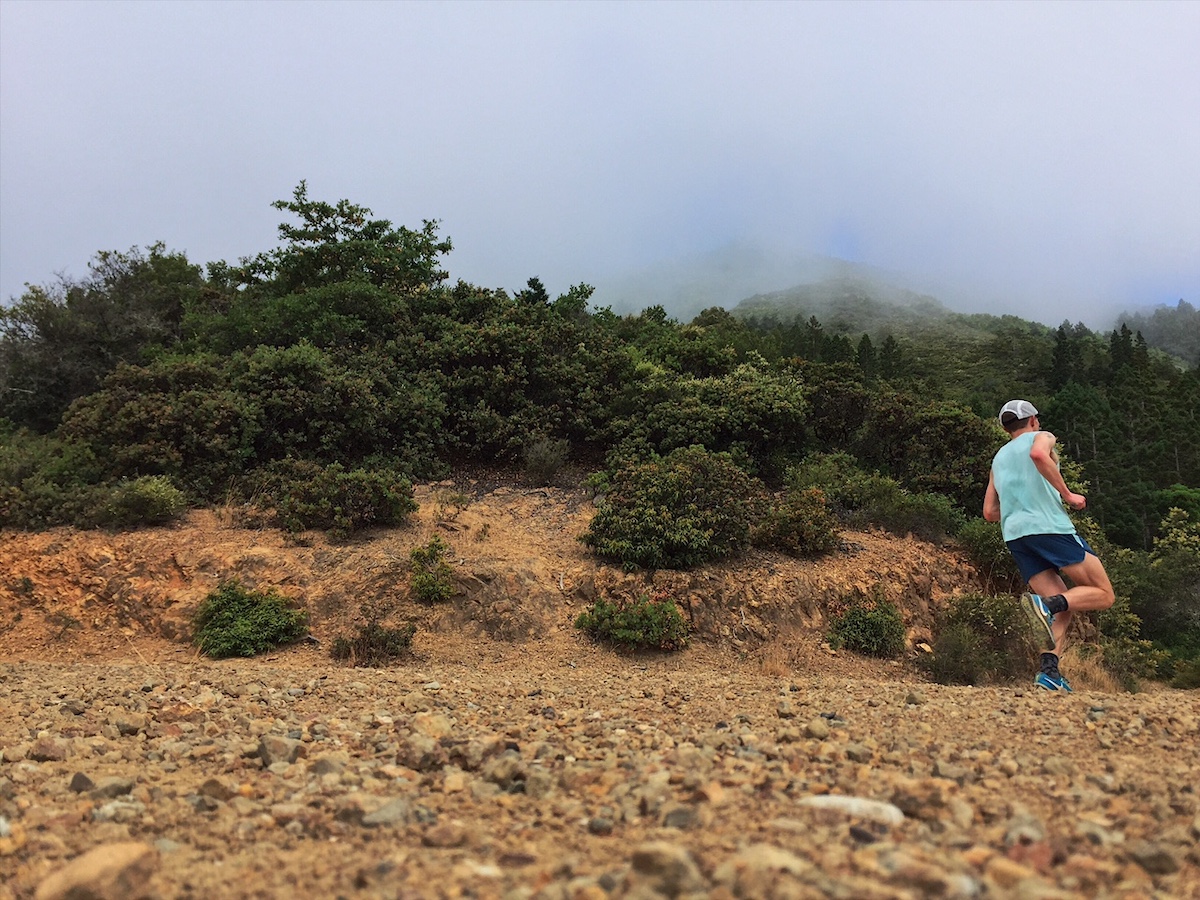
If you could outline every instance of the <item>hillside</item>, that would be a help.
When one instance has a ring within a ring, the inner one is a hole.
[[[595,565],[576,539],[593,510],[581,491],[464,481],[419,486],[420,513],[407,526],[336,545],[317,533],[290,541],[235,509],[193,512],[177,527],[111,534],[70,530],[2,534],[0,716],[0,897],[170,897],[557,898],[1024,897],[1186,897],[1200,892],[1200,809],[1193,778],[1200,765],[1200,698],[1193,692],[1039,694],[1024,687],[954,688],[925,683],[907,661],[886,664],[828,650],[820,636],[829,608],[848,595],[881,592],[902,606],[912,642],[926,638],[931,613],[950,596],[974,588],[972,570],[946,548],[869,533],[847,533],[844,552],[811,563],[758,553],[729,565],[645,577]],[[186,641],[190,614],[213,585],[233,575],[257,587],[273,586],[309,609],[314,639],[255,660],[206,661]],[[638,594],[653,585],[680,598],[696,628],[696,640],[681,653],[624,656],[589,643],[572,628],[573,619],[597,594]],[[399,618],[419,624],[412,660],[383,670],[335,667],[326,653],[332,637],[349,629],[361,601],[395,600]],[[406,600],[408,550],[440,534],[454,549],[457,593],[444,607],[422,608]]]
[[[465,634],[511,642],[547,635],[578,644],[571,622],[599,594],[634,597],[654,589],[669,589],[684,607],[702,644],[746,652],[802,635],[797,651],[817,645],[828,607],[851,596],[871,597],[879,589],[905,611],[912,639],[928,640],[931,612],[950,595],[972,588],[972,569],[956,554],[919,542],[863,533],[847,534],[847,551],[813,562],[757,552],[728,564],[694,571],[633,574],[597,563],[578,540],[595,509],[580,489],[498,486],[450,481],[416,488],[419,511],[405,528],[374,532],[348,543],[332,543],[318,531],[294,540],[275,530],[253,527],[245,510],[194,511],[176,527],[117,533],[61,529],[40,533],[6,533],[0,552],[0,569],[8,574],[0,588],[0,611],[6,644],[19,659],[173,659],[195,653],[188,645],[189,622],[201,600],[222,581],[233,577],[254,588],[273,588],[307,608],[313,637],[325,647],[337,634],[350,631],[364,600],[395,605],[397,618],[418,623],[417,645]],[[456,594],[446,607],[425,607],[408,599],[409,551],[438,534],[453,548]],[[311,642],[284,655],[308,658],[320,652]]]

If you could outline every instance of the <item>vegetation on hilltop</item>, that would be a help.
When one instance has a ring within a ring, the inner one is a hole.
[[[1185,660],[1200,654],[1195,544],[1183,538],[1200,522],[1200,369],[1183,365],[1126,324],[1106,336],[1067,322],[1054,330],[1010,316],[955,315],[918,296],[901,310],[880,305],[850,283],[816,312],[758,303],[749,318],[710,308],[685,325],[658,306],[624,317],[588,305],[593,289],[581,283],[553,299],[536,277],[514,294],[451,281],[442,261],[452,248],[433,221],[413,230],[374,218],[365,206],[312,200],[303,182],[277,208],[288,215],[275,250],[201,269],[162,246],[99,254],[87,280],[31,288],[0,316],[0,527],[40,528],[56,524],[129,526],[152,493],[154,512],[235,499],[260,506],[285,528],[326,527],[345,537],[359,528],[400,522],[411,509],[411,485],[469,461],[527,463],[555,447],[593,469],[600,494],[594,544],[629,565],[694,565],[718,551],[737,552],[754,540],[802,553],[831,549],[827,516],[985,546],[977,516],[992,454],[1005,440],[993,419],[1001,403],[1018,395],[1033,400],[1060,439],[1072,482],[1086,495],[1098,535],[1112,543],[1129,615],[1111,626],[1133,647],[1146,636]],[[703,507],[678,466],[712,486],[718,473],[727,498]],[[1156,589],[1174,597],[1169,623],[1140,626],[1133,612],[1152,617]],[[662,551],[643,552],[657,533]]]

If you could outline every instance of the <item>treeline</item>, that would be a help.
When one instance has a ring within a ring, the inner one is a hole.
[[[992,455],[1005,439],[993,419],[1001,403],[1018,395],[1034,401],[1062,442],[1070,469],[1110,541],[1149,554],[1172,508],[1200,523],[1200,371],[1182,366],[1125,326],[1107,336],[1065,323],[1056,331],[1011,317],[956,316],[886,335],[847,331],[798,310],[745,320],[715,307],[683,325],[654,305],[634,317],[588,307],[592,289],[583,283],[553,298],[536,277],[514,293],[451,281],[443,263],[452,246],[431,221],[414,230],[376,219],[361,205],[313,201],[303,183],[276,208],[288,214],[277,249],[203,269],[162,246],[98,254],[87,278],[31,287],[0,315],[0,527],[144,522],[187,505],[267,496],[285,522],[343,532],[405,515],[412,481],[442,476],[462,461],[505,462],[547,478],[568,459],[606,476],[692,448],[721,455],[765,487],[823,490],[850,511],[864,500],[852,483],[866,484],[895,511],[916,497],[941,517],[941,531],[978,515]],[[817,470],[836,459],[836,483],[796,482],[798,470]]]
[[[695,445],[733,453],[751,472],[778,480],[790,465],[813,451],[844,451],[911,489],[943,493],[970,514],[977,511],[991,455],[1002,440],[990,421],[1004,400],[1023,396],[1037,404],[1080,472],[1094,515],[1113,542],[1147,550],[1171,507],[1200,519],[1200,377],[1125,325],[1106,336],[1066,322],[1055,331],[1014,317],[945,315],[897,334],[846,333],[796,309],[743,320],[715,307],[682,325],[657,306],[625,318],[587,307],[592,288],[582,284],[553,299],[535,277],[515,294],[450,281],[442,261],[452,248],[430,221],[415,231],[373,218],[363,206],[311,200],[302,182],[291,199],[274,204],[294,219],[279,226],[281,246],[241,261],[200,267],[157,243],[145,251],[99,253],[87,279],[31,288],[0,316],[0,420],[10,441],[19,429],[70,440],[75,454],[96,459],[104,477],[170,476],[194,501],[213,501],[237,478],[288,458],[353,467],[383,463],[414,478],[434,477],[462,459],[514,461],[559,440],[575,458],[592,464]],[[1171,316],[1195,317],[1183,302],[1152,319],[1161,333]]]

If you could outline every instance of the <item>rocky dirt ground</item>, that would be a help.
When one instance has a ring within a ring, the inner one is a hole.
[[[1127,695],[1094,678],[1073,695],[1037,693],[1027,686],[945,687],[925,682],[908,660],[885,664],[829,651],[820,638],[827,615],[849,596],[883,594],[901,605],[914,647],[927,638],[931,614],[949,597],[976,587],[970,570],[946,548],[871,534],[851,534],[842,554],[812,563],[756,554],[732,565],[650,578],[594,565],[576,539],[592,512],[585,496],[573,490],[500,488],[465,482],[420,487],[421,512],[407,527],[336,545],[315,534],[288,540],[239,509],[195,513],[175,528],[119,534],[57,532],[0,535],[0,898],[121,897],[584,898],[1198,897],[1200,887],[1200,694],[1158,688]],[[190,615],[216,583],[235,576],[254,587],[275,587],[309,611],[314,639],[255,660],[206,661],[188,645]],[[697,640],[680,654],[627,656],[588,643],[570,624],[595,595],[672,592],[692,618]],[[354,624],[361,602],[385,604],[418,627],[413,658],[385,670],[333,666],[327,644]],[[437,533],[453,546],[457,589],[453,602],[431,610],[406,600],[407,552]]]

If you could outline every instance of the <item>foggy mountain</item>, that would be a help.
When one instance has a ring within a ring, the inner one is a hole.
[[[791,320],[796,310],[823,319],[849,309],[853,319],[870,307],[873,322],[894,317],[901,322],[942,318],[953,313],[1013,314],[1054,328],[1070,317],[1047,303],[1036,316],[1007,305],[984,288],[973,288],[914,273],[900,273],[815,253],[789,252],[760,243],[736,242],[706,253],[679,257],[599,281],[592,302],[596,307],[611,307],[616,314],[636,313],[652,305],[660,305],[675,319],[686,323],[706,308],[717,306],[744,317],[767,316],[772,307],[780,320]],[[1097,302],[1085,322],[1093,329],[1108,330],[1117,325],[1119,306]]]
[[[854,263],[818,254],[789,253],[748,242],[736,242],[706,253],[676,258],[613,277],[598,284],[592,303],[600,307],[609,306],[617,314],[637,313],[650,306],[660,305],[675,319],[687,323],[704,309],[717,306],[730,311],[747,298],[801,285],[850,276],[877,277],[883,274]]]

